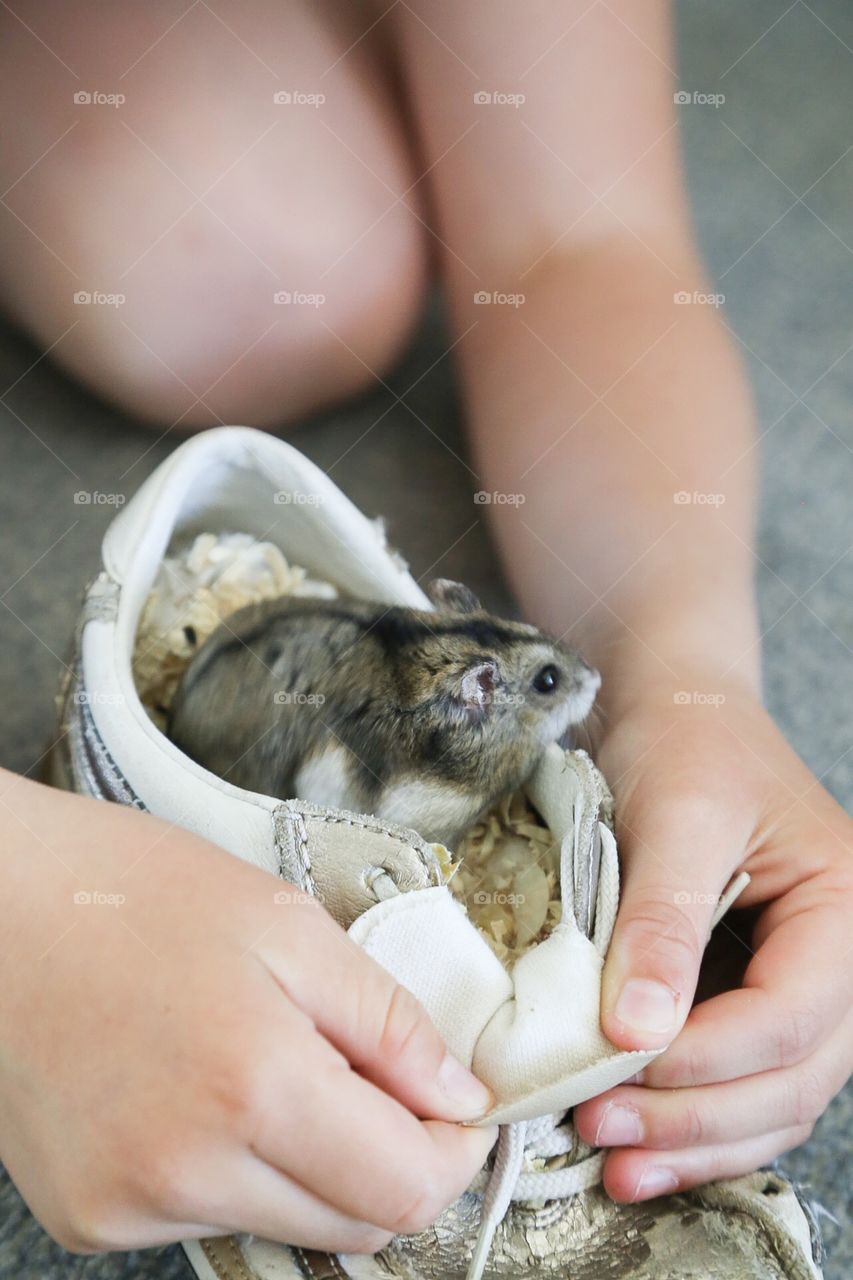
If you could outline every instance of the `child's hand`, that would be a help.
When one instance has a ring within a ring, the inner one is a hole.
[[[4,943],[0,957],[0,1157],[37,1217],[61,1244],[79,1251],[131,1248],[235,1230],[331,1250],[374,1251],[395,1232],[422,1229],[471,1182],[496,1133],[442,1122],[483,1115],[490,1101],[487,1089],[445,1055],[443,1043],[421,1007],[353,944],[322,908],[295,891],[292,904],[274,900],[288,886],[197,838],[148,815],[48,789],[1,773],[0,816],[3,850]]]
[[[698,677],[686,705],[667,686],[650,691],[628,708],[603,740],[598,760],[616,792],[618,833],[624,874],[623,898],[604,978],[602,1023],[608,1037],[624,1048],[655,1047],[671,1041],[688,1013],[716,899],[735,870],[744,866],[753,879],[737,905],[762,905],[743,986],[696,1005],[669,1050],[641,1073],[641,1084],[618,1087],[576,1109],[578,1129],[586,1140],[610,1147],[604,1177],[606,1189],[616,1200],[631,1201],[750,1171],[806,1139],[819,1116],[847,1079],[853,1062],[853,823],[795,755],[761,706],[742,690],[726,691],[721,705],[700,702],[718,684]]]

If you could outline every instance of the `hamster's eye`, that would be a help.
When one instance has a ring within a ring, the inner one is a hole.
[[[532,682],[532,686],[537,692],[549,694],[555,692],[558,686],[560,679],[560,672],[556,665],[552,664],[547,664],[537,673]]]

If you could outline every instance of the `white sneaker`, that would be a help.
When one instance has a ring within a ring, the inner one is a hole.
[[[240,790],[190,760],[162,733],[140,701],[131,670],[138,620],[165,554],[198,534],[238,531],[272,542],[313,576],[367,598],[426,609],[430,604],[398,554],[387,546],[381,523],[367,520],[321,471],[285,442],[260,432],[234,427],[205,432],[186,441],[151,475],[109,528],[103,543],[103,567],[86,592],[72,666],[61,693],[62,740],[52,756],[51,777],[57,785],[138,807],[180,824],[321,899],[343,928],[422,1002],[453,1053],[493,1089],[497,1105],[484,1122],[504,1125],[492,1169],[426,1233],[397,1239],[377,1258],[337,1257],[241,1237],[185,1245],[196,1274],[212,1280],[311,1278],[462,1277],[465,1273],[525,1276],[541,1273],[665,1280],[684,1276],[684,1241],[704,1267],[691,1277],[819,1278],[808,1222],[788,1184],[767,1173],[645,1205],[616,1207],[597,1186],[603,1156],[581,1145],[562,1118],[567,1109],[631,1077],[656,1054],[621,1051],[604,1038],[599,1025],[600,977],[618,906],[618,864],[604,781],[584,752],[548,748],[525,790],[560,847],[561,920],[508,971],[447,886],[443,851],[411,831],[366,816]],[[721,1226],[729,1213],[748,1214],[756,1261],[738,1253]],[[626,1261],[600,1261],[621,1237],[644,1242]],[[787,1260],[773,1271],[766,1261],[782,1240]],[[718,918],[746,884],[741,876],[724,897]],[[600,1260],[597,1272],[587,1267],[594,1253]]]

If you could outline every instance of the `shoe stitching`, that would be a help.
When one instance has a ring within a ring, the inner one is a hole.
[[[317,886],[313,877],[308,835],[302,815],[282,804],[275,810],[273,828],[276,850],[278,857],[279,874],[285,879],[290,879],[294,870],[299,874],[299,888],[317,897]],[[294,833],[297,860],[299,865],[295,868],[288,866],[288,859],[286,855],[286,841],[282,841],[280,835],[281,827]]]
[[[347,811],[317,808],[295,799],[284,801],[275,811],[274,820],[275,842],[280,876],[291,879],[296,871],[301,878],[300,887],[316,895],[317,887],[314,879],[310,851],[309,824],[339,825],[381,836],[395,844],[395,851],[404,848],[414,854],[430,888],[441,884],[435,856],[415,832]],[[288,857],[289,851],[296,856],[297,868],[290,865],[293,857]]]
[[[202,1252],[220,1280],[260,1280],[256,1272],[249,1268],[245,1258],[234,1236],[200,1241]],[[230,1254],[230,1258],[222,1259],[219,1255],[223,1252]]]
[[[342,1280],[349,1280],[346,1273],[340,1263],[337,1255],[327,1255],[329,1261],[332,1267],[334,1274]]]
[[[316,1275],[305,1252],[301,1247],[291,1246],[300,1268],[307,1277],[311,1280],[316,1280]]]
[[[147,811],[147,807],[136,793],[115,762],[98,731],[89,707],[83,704],[80,709],[80,718],[86,753],[89,763],[102,782],[121,802],[141,810]]]
[[[431,860],[419,845],[419,839],[414,832],[410,833],[416,838],[410,840],[393,828],[357,815],[350,816],[340,812],[316,813],[312,811],[301,815],[306,822],[317,821],[326,824],[346,825],[386,837],[401,844],[414,852],[423,870],[429,875],[432,870]]]
[[[337,1255],[311,1250],[309,1251],[299,1246],[290,1246],[300,1267],[309,1280],[327,1280],[330,1274],[341,1280],[351,1280],[340,1264]],[[316,1259],[325,1268],[320,1271],[315,1270],[312,1264],[312,1259]],[[329,1267],[331,1271],[324,1269]]]
[[[66,691],[61,726],[66,733],[63,748],[68,769],[77,789],[145,811],[146,807],[116,764],[98,730],[88,704],[77,696],[85,691],[78,659],[73,669],[74,675]]]

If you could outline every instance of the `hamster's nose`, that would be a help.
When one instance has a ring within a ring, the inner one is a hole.
[[[594,695],[600,689],[602,681],[601,676],[597,669],[590,667],[586,662],[580,661],[580,669],[576,678],[577,687],[584,692]]]

